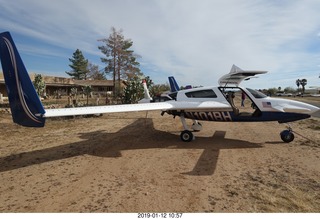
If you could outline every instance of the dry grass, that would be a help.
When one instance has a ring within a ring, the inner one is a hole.
[[[320,130],[320,121],[319,119],[311,118],[311,119],[299,121],[299,124],[304,125],[308,126],[307,127],[307,128],[315,130]]]
[[[320,212],[320,182],[313,179],[307,178],[293,179],[289,176],[282,174],[276,173],[272,173],[273,177],[269,178],[260,177],[258,181],[252,174],[248,174],[248,177],[251,178],[250,182],[256,184],[255,186],[259,188],[258,190],[254,190],[250,192],[250,196],[254,201],[253,209],[257,212],[302,212]]]

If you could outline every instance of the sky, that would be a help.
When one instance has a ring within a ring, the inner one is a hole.
[[[9,31],[13,38],[28,71],[50,75],[68,77],[65,71],[70,71],[69,60],[76,49],[80,49],[88,60],[102,69],[105,65],[99,59],[104,56],[98,48],[102,43],[99,39],[108,38],[111,28],[122,29],[124,37],[133,41],[133,51],[141,56],[139,60],[141,69],[146,76],[150,76],[155,83],[167,83],[167,76],[174,76],[180,85],[209,86],[218,84],[218,79],[229,72],[233,64],[245,70],[266,70],[268,73],[248,81],[243,82],[242,86],[258,89],[276,87],[296,87],[295,80],[304,78],[308,80],[308,86],[320,86],[320,0],[159,0],[41,0],[0,0],[0,32]]]

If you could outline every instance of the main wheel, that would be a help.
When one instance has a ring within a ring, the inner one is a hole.
[[[191,142],[193,139],[193,133],[187,130],[185,130],[181,132],[180,137],[183,142]]]
[[[294,140],[294,134],[291,132],[293,131],[285,130],[280,133],[281,138],[284,142],[288,143]]]

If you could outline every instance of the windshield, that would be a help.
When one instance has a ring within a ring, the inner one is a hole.
[[[256,98],[263,98],[268,97],[266,95],[259,91],[248,88],[245,88]]]

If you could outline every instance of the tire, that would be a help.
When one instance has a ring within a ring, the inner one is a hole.
[[[193,133],[187,130],[183,131],[182,131],[180,135],[181,140],[184,142],[191,142],[193,139]]]
[[[280,133],[281,138],[284,142],[288,143],[294,140],[294,135],[291,131],[287,130],[285,130]]]

